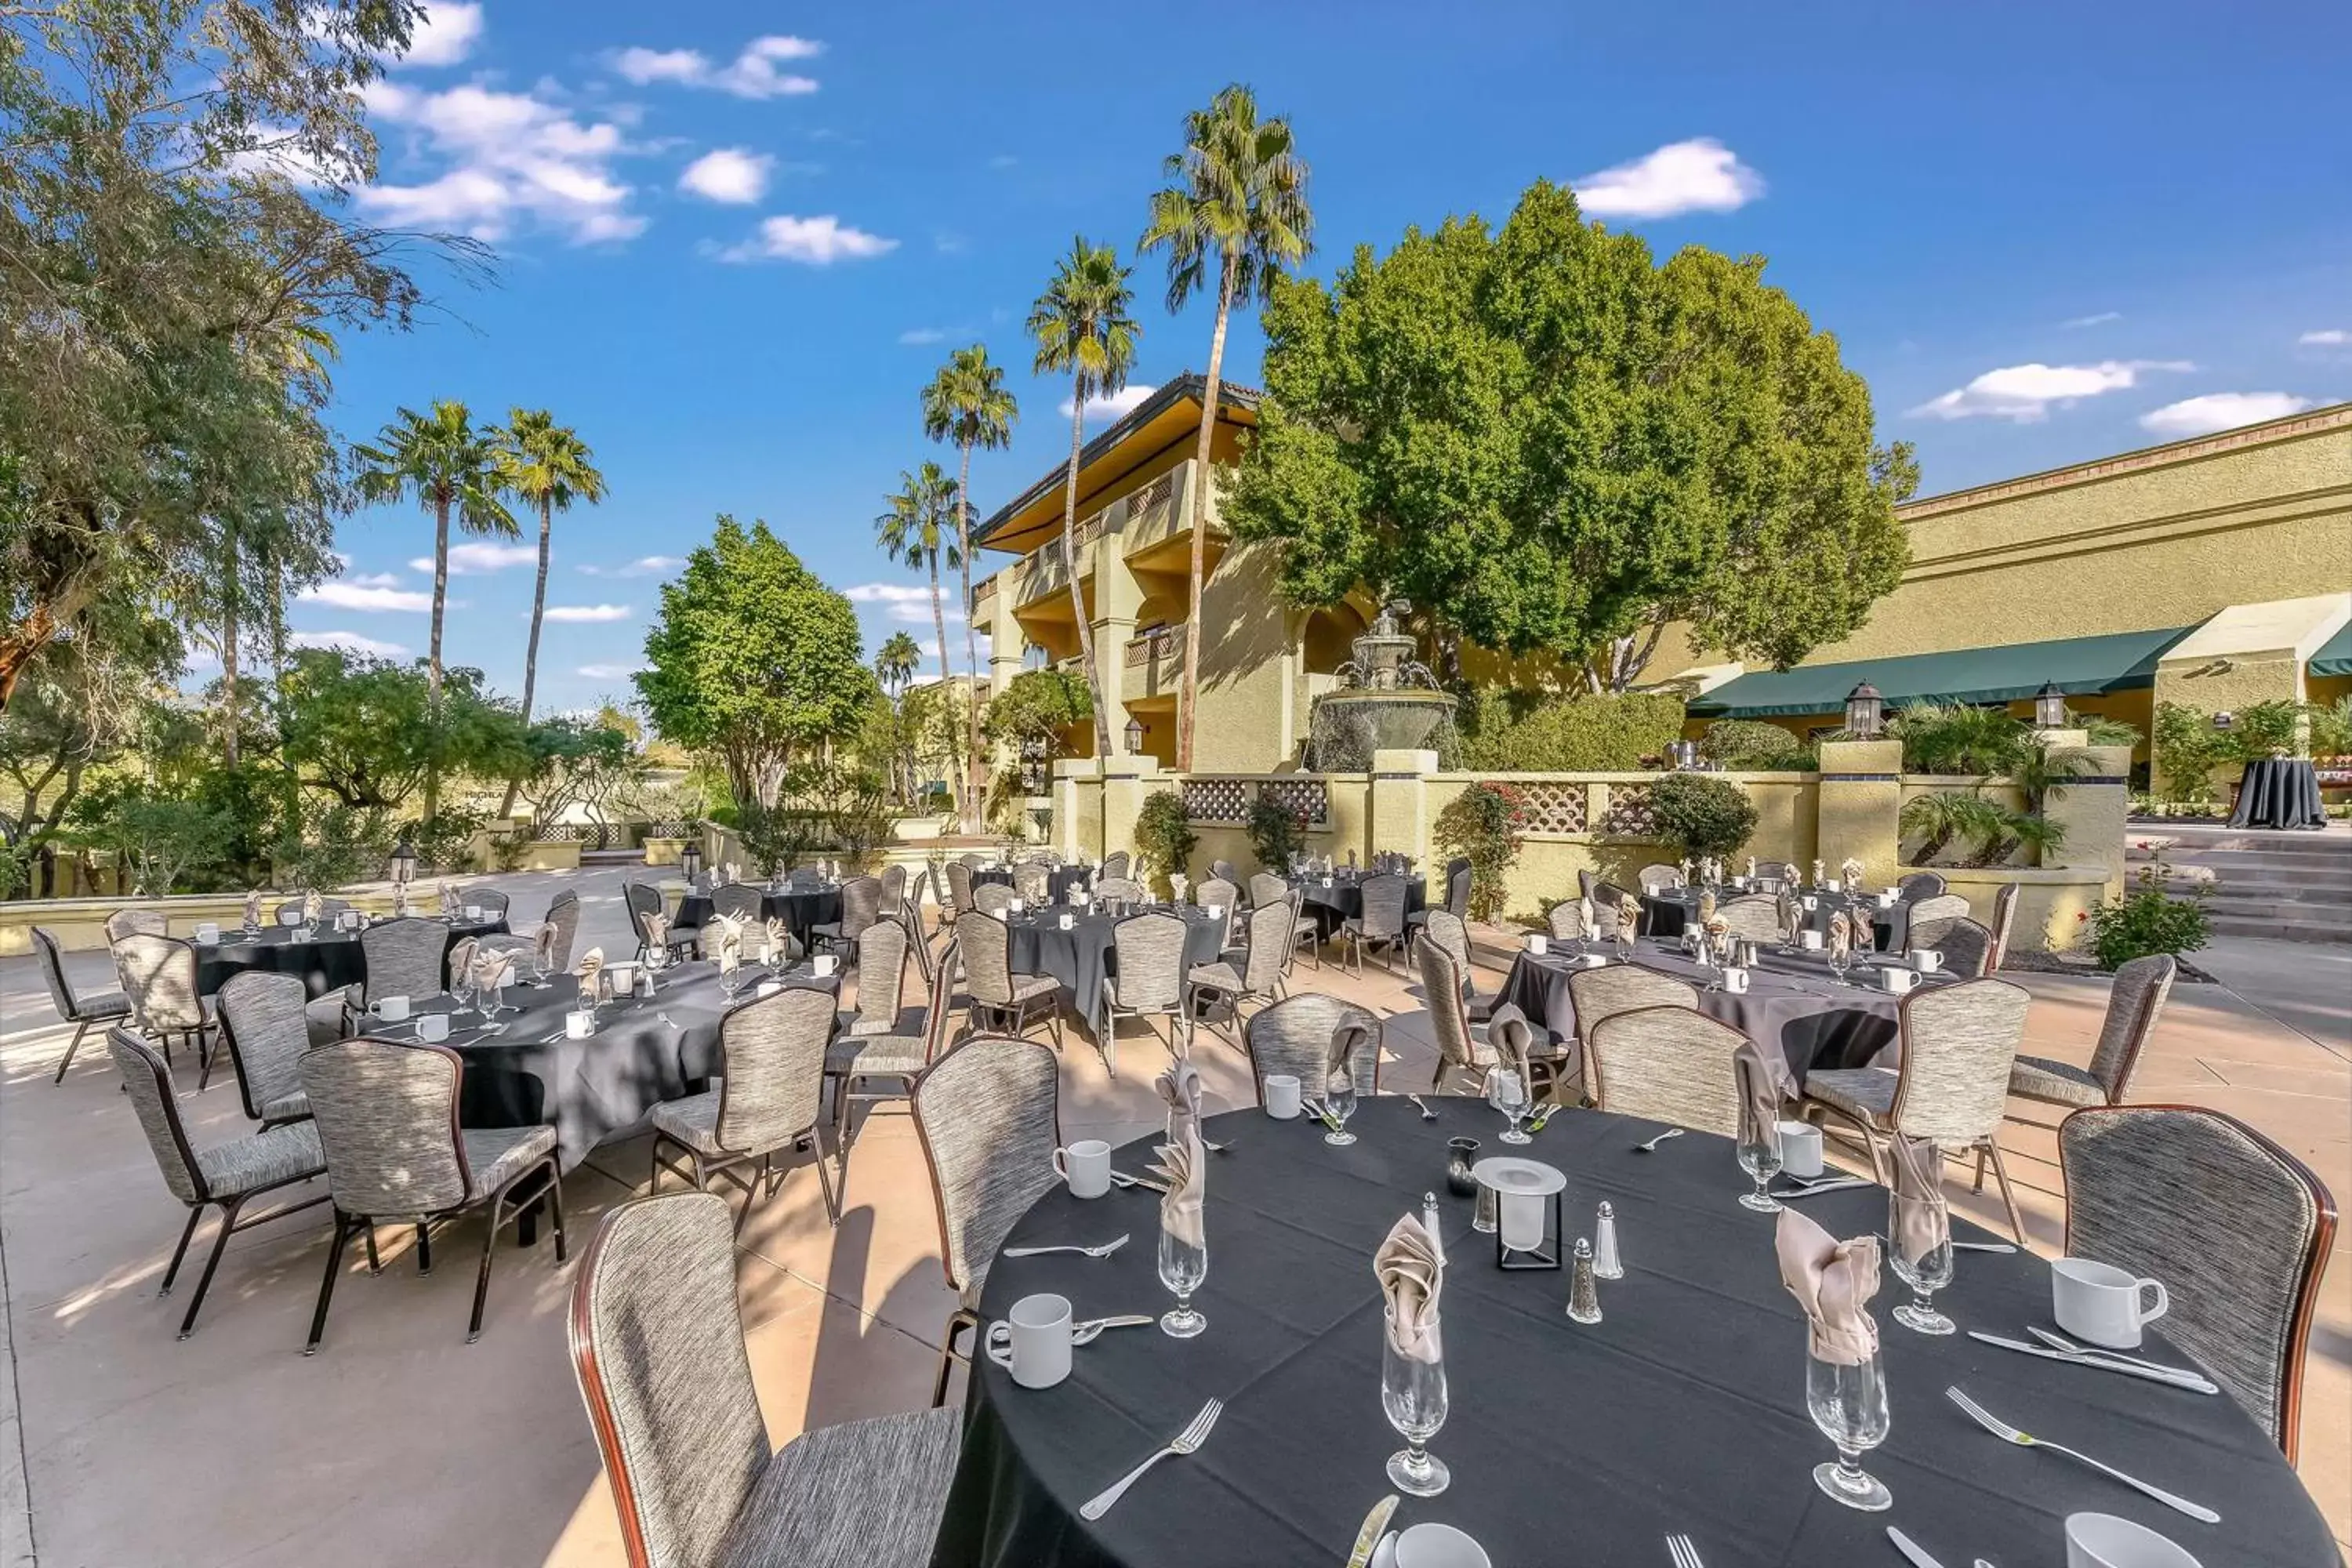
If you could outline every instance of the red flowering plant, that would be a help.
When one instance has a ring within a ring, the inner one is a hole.
[[[1470,916],[1476,921],[1491,921],[1502,912],[1507,900],[1507,877],[1522,847],[1528,816],[1525,798],[1517,789],[1496,783],[1477,783],[1467,787],[1443,809],[1433,824],[1435,844],[1444,854],[1466,858],[1471,865]]]

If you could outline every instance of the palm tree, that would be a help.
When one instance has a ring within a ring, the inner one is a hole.
[[[887,510],[876,519],[877,542],[888,557],[914,568],[928,569],[942,682],[951,678],[945,637],[943,607],[939,572],[943,560],[950,567],[960,567],[964,562],[955,522],[961,508],[961,489],[935,462],[927,460],[913,473],[903,471],[901,490],[887,499]],[[962,809],[963,781],[958,781],[959,809]]]
[[[906,691],[920,661],[919,645],[905,631],[897,631],[878,648],[875,662],[876,674],[893,709],[898,755],[893,758],[894,775],[899,775],[896,787],[905,804],[914,805],[914,767],[912,740],[907,730]]]
[[[442,639],[446,595],[449,525],[454,512],[461,528],[471,533],[520,537],[520,529],[500,499],[503,487],[496,430],[473,428],[467,405],[453,400],[436,400],[427,416],[403,406],[378,436],[379,446],[355,445],[354,457],[362,466],[355,479],[360,494],[370,501],[393,502],[408,496],[436,517],[435,570],[429,647],[428,692],[432,713],[437,721],[443,677]],[[425,811],[429,819],[437,808],[438,763],[426,773]]]
[[[922,394],[923,421],[927,438],[952,443],[960,450],[958,544],[961,553],[963,601],[967,610],[966,640],[971,700],[967,703],[968,832],[978,829],[982,763],[980,746],[976,631],[970,617],[971,540],[969,480],[974,447],[998,449],[1009,447],[1018,413],[1017,400],[1004,386],[1003,368],[990,363],[984,344],[955,351]]]
[[[540,529],[534,602],[527,649],[525,682],[521,700],[521,717],[528,725],[533,711],[536,670],[550,560],[552,515],[569,510],[575,501],[597,505],[606,494],[604,479],[593,463],[593,452],[572,428],[555,425],[551,411],[511,408],[508,426],[496,432],[503,486],[508,492],[533,508],[539,515]],[[519,784],[509,779],[500,816],[511,816]]]
[[[1179,696],[1178,768],[1192,766],[1205,538],[1204,515],[1223,353],[1232,306],[1269,298],[1274,281],[1311,249],[1312,214],[1307,197],[1307,165],[1297,156],[1287,118],[1260,121],[1251,89],[1235,83],[1217,93],[1208,109],[1187,114],[1184,150],[1165,159],[1163,172],[1176,182],[1152,196],[1150,220],[1138,248],[1168,250],[1168,307],[1172,315],[1214,278],[1216,302],[1190,506],[1191,547],[1189,618]]]
[[[1071,451],[1066,480],[1065,519],[1062,542],[1067,581],[1094,715],[1097,758],[1111,755],[1109,719],[1082,593],[1075,543],[1076,507],[1086,407],[1090,397],[1112,395],[1124,388],[1141,330],[1129,313],[1133,297],[1128,283],[1129,269],[1118,264],[1113,247],[1092,247],[1080,235],[1032,309],[1025,329],[1037,344],[1033,369],[1039,374],[1068,372],[1073,383]]]

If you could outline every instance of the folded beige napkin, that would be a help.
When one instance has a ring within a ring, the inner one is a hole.
[[[1685,884],[1692,880],[1696,868],[1693,858],[1686,856],[1678,862],[1678,868]]]
[[[764,921],[765,943],[761,962],[772,964],[790,962],[793,950],[793,939],[785,921],[780,917],[771,917]]]
[[[1638,896],[1630,892],[1621,894],[1618,908],[1621,938],[1630,939],[1638,933],[1642,910]]]
[[[1347,1019],[1336,1026],[1327,1049],[1325,1090],[1330,1091],[1343,1088],[1354,1092],[1369,1092],[1370,1085],[1354,1083],[1352,1064],[1355,1056],[1369,1031],[1360,1022]]]
[[[1413,1215],[1400,1216],[1374,1256],[1375,1275],[1383,1298],[1386,1331],[1391,1346],[1403,1358],[1427,1363],[1442,1359],[1439,1310],[1444,1268],[1436,1242]]]
[[[446,916],[458,915],[462,908],[461,898],[453,883],[443,881],[436,886],[440,913]]]
[[[1776,1140],[1782,1101],[1798,1098],[1801,1089],[1781,1053],[1759,1046],[1753,1040],[1746,1040],[1735,1050],[1733,1060],[1735,1078],[1740,1095],[1740,1143],[1755,1147]]]
[[[725,914],[713,915],[711,922],[717,931],[716,955],[719,972],[730,975],[739,969],[741,963],[746,921],[742,917]]]
[[[1528,1059],[1533,1048],[1533,1030],[1521,1010],[1511,1005],[1504,1005],[1494,1011],[1488,1021],[1487,1037],[1496,1052],[1498,1066],[1517,1073],[1531,1097],[1533,1089]]]
[[[1717,907],[1717,897],[1711,890],[1703,890],[1698,895],[1696,909],[1699,921],[1702,926],[1714,916]]]
[[[1827,945],[1831,952],[1841,957],[1850,955],[1853,945],[1853,926],[1845,911],[1832,913],[1828,922]]]
[[[1710,914],[1702,919],[1701,929],[1704,939],[1709,949],[1719,960],[1727,963],[1731,948],[1731,933],[1727,920],[1720,914]]]
[[[316,923],[323,917],[323,899],[318,891],[314,889],[306,892],[303,900],[303,912],[306,922]]]
[[[244,921],[247,925],[257,927],[260,924],[260,913],[262,896],[260,890],[251,890],[246,896],[244,909]]]
[[[471,967],[477,943],[475,938],[467,937],[459,940],[449,947],[446,953],[446,967],[452,986],[470,982]]]
[[[1895,1194],[1908,1201],[1895,1205],[1897,1223],[1890,1236],[1904,1260],[1916,1263],[1949,1238],[1948,1214],[1940,1182],[1942,1155],[1934,1141],[1896,1134],[1892,1140]]]
[[[1156,1147],[1160,1163],[1147,1168],[1168,1187],[1161,1203],[1162,1228],[1180,1241],[1195,1248],[1204,1246],[1202,1214],[1204,1159],[1197,1126],[1187,1126],[1180,1140]]]
[[[542,972],[552,965],[559,934],[557,926],[551,921],[542,921],[533,932],[533,948],[535,962]]]
[[[1858,892],[1865,874],[1865,868],[1863,862],[1857,858],[1849,857],[1843,861],[1841,867],[1841,878],[1846,891]]]
[[[1776,1247],[1782,1281],[1809,1319],[1811,1353],[1818,1360],[1839,1365],[1859,1365],[1876,1354],[1879,1334],[1865,1307],[1879,1288],[1880,1253],[1876,1237],[1866,1236],[1841,1243],[1795,1208],[1784,1208],[1777,1220]]]
[[[472,957],[472,972],[476,986],[482,991],[494,993],[499,987],[510,982],[512,968],[512,955],[508,951],[478,947]]]
[[[1600,934],[1595,909],[1590,896],[1581,896],[1578,901],[1579,934],[1582,940],[1596,940]]]
[[[580,996],[593,1002],[597,994],[599,980],[604,966],[604,957],[601,947],[593,947],[583,955],[577,972]]]
[[[646,911],[640,917],[648,948],[658,953],[666,945],[670,921],[666,910]]]
[[[393,913],[395,918],[406,918],[410,912],[409,904],[409,891],[407,884],[399,884],[394,887],[393,894]]]
[[[1811,885],[1818,889],[1824,881],[1824,862],[1817,858],[1811,862]]]
[[[1800,899],[1785,886],[1776,898],[1776,910],[1780,925],[1793,946],[1804,927],[1804,911]]]
[[[1170,1137],[1172,1141],[1183,1128],[1198,1129],[1202,1113],[1202,1079],[1198,1068],[1189,1061],[1180,1059],[1155,1079],[1155,1088],[1170,1110],[1168,1124]]]
[[[1758,863],[1756,858],[1751,856],[1745,860],[1745,876],[1752,882],[1758,877]]]

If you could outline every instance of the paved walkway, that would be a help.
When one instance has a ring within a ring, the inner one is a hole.
[[[0,1397],[0,1567],[320,1568],[377,1563],[608,1568],[622,1562],[616,1526],[570,1370],[563,1320],[571,1276],[546,1247],[501,1252],[481,1342],[463,1342],[478,1226],[456,1229],[433,1276],[419,1279],[404,1240],[391,1237],[381,1279],[357,1268],[340,1284],[325,1346],[315,1359],[299,1355],[323,1252],[316,1211],[234,1241],[194,1339],[176,1342],[177,1305],[153,1298],[184,1212],[166,1194],[103,1052],[87,1048],[61,1087],[47,1082],[63,1040],[29,960],[0,962],[0,1284],[7,1308]],[[918,1144],[903,1112],[877,1112],[855,1149],[839,1229],[827,1228],[814,1171],[797,1167],[742,1233],[740,1282],[752,1363],[772,1436],[925,1402],[950,1299],[939,1268],[937,1222]],[[2344,996],[2284,956],[2227,948],[2212,956],[2216,973],[2240,975],[2263,1006],[2222,985],[2181,986],[2142,1068],[2140,1097],[2213,1105],[2250,1120],[2307,1160],[2339,1195],[2352,1195],[2352,1061],[2342,1035]],[[2352,1284],[2341,1234],[2310,1359],[2301,1468],[2341,1540],[2352,1534]],[[1126,1077],[1114,1083],[1076,1034],[1063,1059],[1065,1133],[1121,1141],[1157,1130],[1156,1052],[1130,1025]],[[1391,1017],[1382,1081],[1392,1090],[1427,1084],[1435,1055],[1416,994],[1377,966],[1360,982],[1329,967],[1299,982],[1359,997]],[[2032,1049],[2086,1060],[2105,996],[2098,978],[2032,974]],[[584,899],[583,943],[627,946],[617,871],[504,878],[520,926],[568,880]],[[566,1183],[575,1241],[646,1179],[643,1141],[603,1149]],[[2004,1133],[2038,1248],[2054,1252],[2063,1226],[2050,1131],[2020,1125]],[[1250,1102],[1243,1058],[1204,1031],[1199,1051],[1213,1112]],[[233,1085],[193,1097],[194,1069],[183,1066],[182,1089],[199,1144],[244,1130]],[[1998,1200],[1954,1188],[1956,1204],[1998,1225]],[[76,972],[102,976],[103,954],[79,954]]]

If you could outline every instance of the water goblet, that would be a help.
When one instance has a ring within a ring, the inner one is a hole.
[[[1448,1412],[1448,1391],[1442,1355],[1425,1362],[1399,1352],[1382,1323],[1381,1402],[1388,1421],[1406,1440],[1409,1447],[1388,1458],[1386,1477],[1402,1493],[1427,1498],[1443,1492],[1450,1483],[1450,1472],[1444,1463],[1428,1453],[1426,1446],[1444,1424]],[[1429,1331],[1434,1335],[1438,1325],[1432,1323]]]
[[[1357,1142],[1357,1136],[1346,1131],[1346,1124],[1357,1107],[1359,1098],[1352,1072],[1344,1065],[1328,1074],[1325,1086],[1324,1104],[1335,1126],[1325,1134],[1324,1142],[1330,1146],[1349,1146]]]
[[[1839,1503],[1864,1511],[1882,1511],[1891,1507],[1892,1498],[1885,1485],[1860,1467],[1860,1455],[1884,1442],[1890,1426],[1882,1363],[1876,1352],[1856,1365],[1830,1362],[1814,1354],[1808,1346],[1807,1405],[1817,1426],[1837,1447],[1839,1460],[1816,1467],[1812,1475],[1822,1490]]]
[[[1498,1068],[1489,1071],[1486,1086],[1487,1101],[1492,1108],[1506,1117],[1508,1124],[1499,1141],[1512,1144],[1527,1144],[1532,1141],[1530,1135],[1519,1131],[1519,1121],[1528,1113],[1531,1103],[1526,1081],[1517,1070]]]
[[[1197,1336],[1206,1328],[1206,1317],[1190,1304],[1190,1297],[1205,1279],[1208,1265],[1205,1244],[1192,1245],[1162,1226],[1158,1247],[1158,1272],[1162,1285],[1176,1295],[1176,1306],[1160,1318],[1160,1325],[1166,1335],[1181,1339]]]
[[[1768,1192],[1769,1181],[1782,1169],[1782,1156],[1774,1128],[1768,1124],[1763,1130],[1761,1142],[1750,1142],[1744,1136],[1737,1148],[1739,1165],[1754,1179],[1755,1191],[1741,1195],[1738,1201],[1742,1206],[1762,1213],[1779,1213],[1783,1206]]]
[[[1852,959],[1850,949],[1845,946],[1832,943],[1827,952],[1827,964],[1833,977],[1842,983],[1845,980]]]
[[[731,1003],[740,989],[742,976],[740,967],[722,964],[719,969],[718,981],[723,999]]]
[[[1891,1192],[1887,1226],[1889,1261],[1897,1278],[1913,1290],[1914,1301],[1896,1306],[1891,1314],[1897,1322],[1919,1333],[1948,1336],[1956,1331],[1956,1323],[1931,1307],[1932,1293],[1949,1284],[1954,1275],[1954,1253],[1941,1196],[1915,1196]],[[1916,1243],[1932,1236],[1938,1238],[1934,1246],[1922,1247]]]
[[[1621,961],[1630,962],[1635,947],[1636,933],[1630,923],[1621,920],[1615,937],[1615,946]]]

